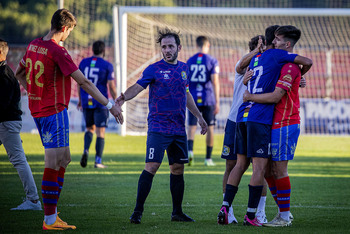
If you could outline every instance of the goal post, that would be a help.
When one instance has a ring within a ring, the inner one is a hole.
[[[222,72],[220,76],[222,92],[221,112],[218,120],[217,129],[223,129],[232,100],[234,69],[235,64],[248,50],[248,42],[250,38],[258,34],[263,34],[266,27],[275,24],[283,25],[291,24],[296,26],[302,30],[302,38],[296,47],[296,52],[314,59],[314,65],[308,76],[310,80],[306,89],[301,91],[301,98],[319,99],[323,101],[328,98],[336,100],[344,100],[344,108],[350,107],[350,91],[343,90],[339,83],[343,83],[350,88],[350,81],[346,80],[345,74],[349,71],[348,69],[350,50],[348,43],[349,39],[349,28],[350,9],[326,8],[232,8],[210,7],[144,7],[120,6],[114,5],[113,10],[114,48],[118,95],[126,90],[127,86],[135,83],[144,68],[161,58],[159,49],[155,44],[155,37],[158,29],[166,27],[181,31],[183,48],[179,55],[180,61],[186,61],[195,51],[195,37],[203,34],[209,37],[212,45],[210,53],[218,58]],[[148,96],[148,90],[141,95],[123,105],[124,123],[120,129],[120,135],[133,134],[145,134],[147,130]],[[311,127],[310,133],[327,133],[324,124],[321,120],[317,126]],[[346,132],[350,132],[350,118],[342,119]],[[332,73],[332,67],[340,68],[341,72]],[[304,131],[308,133],[308,126],[304,127]],[[334,61],[339,59],[338,64],[334,65]],[[301,116],[307,116],[304,112]],[[340,31],[336,29],[340,27]]]

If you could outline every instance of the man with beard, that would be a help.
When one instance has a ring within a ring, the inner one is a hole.
[[[167,151],[168,158],[170,169],[170,188],[172,196],[173,208],[171,221],[194,222],[192,218],[183,213],[182,208],[182,203],[184,191],[184,163],[188,163],[187,138],[185,128],[186,106],[198,120],[201,130],[201,134],[207,133],[207,124],[198,110],[191,94],[189,91],[188,70],[187,64],[177,60],[178,54],[181,48],[179,33],[166,29],[163,31],[159,31],[157,41],[160,45],[163,59],[149,66],[145,69],[137,82],[118,97],[117,101],[120,106],[125,102],[132,99],[149,86],[149,104],[148,127],[146,158],[145,168],[141,174],[138,183],[138,189],[135,209],[130,218],[130,223],[140,224],[145,201],[151,189],[153,178],[160,166],[164,156],[164,151]]]

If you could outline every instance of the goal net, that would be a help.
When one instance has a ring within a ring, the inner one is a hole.
[[[232,102],[234,74],[234,66],[240,58],[248,52],[248,43],[251,38],[259,34],[264,34],[265,28],[271,25],[294,25],[302,31],[302,36],[295,48],[295,52],[313,59],[313,66],[309,73],[305,76],[307,80],[307,88],[300,89],[302,132],[311,133],[350,134],[350,80],[349,76],[350,54],[350,11],[346,9],[325,9],[259,8],[225,8],[155,7],[115,7],[113,7],[115,48],[116,60],[119,93],[136,82],[144,69],[149,65],[162,58],[159,47],[155,41],[158,30],[167,27],[181,32],[181,38],[182,50],[179,54],[179,60],[185,61],[197,51],[195,43],[196,36],[203,35],[208,36],[211,44],[210,54],[218,59],[220,66],[220,95],[221,109],[217,117],[216,132],[223,132],[226,121]],[[142,134],[147,132],[148,94],[148,88],[132,100],[128,101],[124,109],[126,121],[121,130],[121,134]]]

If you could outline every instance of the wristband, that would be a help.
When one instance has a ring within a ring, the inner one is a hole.
[[[109,111],[113,106],[113,104],[109,101],[107,105],[105,106]]]

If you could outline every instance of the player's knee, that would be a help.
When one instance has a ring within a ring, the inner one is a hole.
[[[154,175],[155,175],[160,166],[160,164],[158,163],[146,163],[145,168],[146,171]]]
[[[232,171],[232,170],[236,164],[237,160],[226,160],[226,171],[228,172]]]
[[[170,169],[171,173],[175,175],[180,175],[184,173],[184,165],[182,164],[176,164],[176,163],[172,165],[171,164]]]

